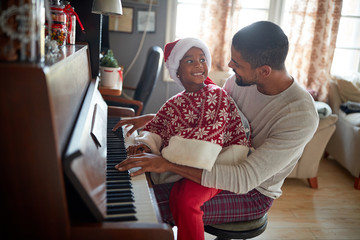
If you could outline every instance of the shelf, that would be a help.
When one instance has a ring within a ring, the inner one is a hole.
[[[103,95],[120,96],[122,92],[122,82],[120,81],[118,81],[116,85],[112,87],[110,87],[102,86],[100,81],[99,87],[99,90],[102,95]]]

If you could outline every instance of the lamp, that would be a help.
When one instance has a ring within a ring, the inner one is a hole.
[[[94,0],[93,3],[92,9],[92,13],[94,13],[104,15],[110,15],[114,14],[121,15],[123,14],[121,0]]]
[[[99,53],[101,53],[102,45],[102,34],[103,28],[102,30],[103,20],[103,15],[121,15],[123,14],[121,0],[93,0],[92,13],[101,15],[100,16],[100,24],[99,43]]]

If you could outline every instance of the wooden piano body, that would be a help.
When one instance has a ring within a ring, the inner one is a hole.
[[[0,63],[1,83],[0,91],[1,155],[0,166],[1,194],[0,198],[1,210],[0,239],[173,239],[173,234],[170,226],[161,222],[158,210],[151,186],[144,177],[143,186],[149,194],[149,212],[153,212],[156,216],[151,216],[149,221],[145,218],[138,221],[119,222],[93,221],[91,214],[77,196],[72,196],[73,190],[70,182],[64,174],[63,159],[76,124],[81,116],[81,110],[88,107],[90,112],[93,106],[89,105],[89,96],[100,96],[97,87],[97,81],[92,79],[87,45],[70,45],[65,48],[61,59],[52,64],[8,63]],[[74,214],[79,208],[85,211]]]

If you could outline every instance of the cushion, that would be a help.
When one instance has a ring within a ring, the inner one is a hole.
[[[350,125],[356,127],[360,127],[360,113],[355,113],[347,114],[342,111],[340,111],[339,114],[339,118],[343,119],[344,120],[349,124],[347,125]]]
[[[337,82],[341,99],[344,102],[351,101],[356,102],[360,102],[360,73],[353,73],[352,75],[346,76],[338,76],[334,78]]]
[[[356,102],[348,101],[340,105],[340,109],[346,113],[346,114],[353,113],[360,113],[360,102]]]
[[[332,114],[326,118],[322,118],[320,119],[317,131],[319,131],[333,125],[337,122],[338,118],[339,117],[335,114]]]
[[[267,214],[264,215],[264,216],[258,219],[240,222],[234,222],[226,223],[211,225],[210,226],[217,229],[228,231],[247,231],[255,229],[260,227],[267,223]]]
[[[332,114],[332,111],[330,107],[327,103],[316,101],[315,100],[315,105],[316,107],[320,118],[325,118]]]

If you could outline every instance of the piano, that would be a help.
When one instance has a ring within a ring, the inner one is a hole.
[[[1,151],[0,169],[1,195],[0,199],[1,209],[0,239],[165,239],[173,239],[172,227],[162,222],[150,180],[147,174],[131,178],[128,172],[120,172],[114,169],[114,165],[126,158],[126,146],[131,143],[133,136],[124,137],[127,129],[121,129],[115,133],[111,129],[121,117],[134,115],[133,110],[107,106],[98,90],[98,79],[92,79],[88,46],[84,44],[66,46],[62,51],[62,57],[54,62],[36,63],[0,63],[1,83],[0,93]]]

